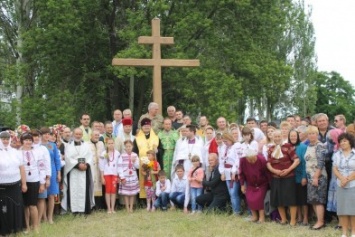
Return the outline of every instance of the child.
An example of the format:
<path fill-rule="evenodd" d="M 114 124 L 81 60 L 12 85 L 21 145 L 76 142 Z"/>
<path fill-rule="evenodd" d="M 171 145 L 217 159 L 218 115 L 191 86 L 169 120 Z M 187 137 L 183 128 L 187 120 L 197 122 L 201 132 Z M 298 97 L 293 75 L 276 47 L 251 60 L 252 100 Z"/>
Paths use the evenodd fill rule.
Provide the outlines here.
<path fill-rule="evenodd" d="M 174 209 L 174 205 L 175 205 L 179 208 L 183 208 L 184 210 L 184 214 L 188 212 L 187 208 L 189 201 L 189 187 L 187 178 L 184 174 L 184 168 L 182 164 L 178 164 L 175 168 L 175 174 L 176 174 L 172 182 L 171 192 L 170 193 L 169 198 L 172 204 L 172 209 Z"/>
<path fill-rule="evenodd" d="M 107 207 L 107 213 L 115 213 L 114 209 L 116 200 L 117 185 L 118 181 L 118 173 L 120 177 L 123 177 L 124 177 L 123 172 L 119 165 L 122 166 L 122 160 L 118 151 L 114 149 L 114 140 L 108 137 L 106 145 L 107 145 L 106 150 L 102 154 L 100 158 L 99 165 L 100 170 L 101 174 L 102 184 L 105 185 L 105 196 Z M 124 178 L 122 178 L 120 182 L 125 183 Z"/>
<path fill-rule="evenodd" d="M 144 185 L 146 194 L 147 206 L 147 211 L 155 211 L 154 203 L 155 199 L 155 193 L 154 191 L 158 173 L 161 169 L 159 164 L 156 160 L 156 158 L 155 151 L 151 150 L 150 150 L 148 151 L 147 152 L 147 157 L 149 162 L 148 164 L 143 162 L 142 167 L 142 173 L 144 176 Z"/>
<path fill-rule="evenodd" d="M 169 202 L 169 196 L 171 188 L 171 183 L 169 179 L 167 179 L 166 174 L 164 170 L 160 170 L 158 174 L 158 179 L 159 179 L 156 184 L 156 196 L 157 198 L 154 203 L 155 208 L 159 208 L 160 207 L 162 211 L 166 211 L 167 209 L 167 205 Z"/>
<path fill-rule="evenodd" d="M 201 167 L 200 160 L 199 156 L 195 155 L 191 158 L 191 161 L 193 166 L 189 172 L 188 174 L 188 178 L 190 185 L 190 191 L 191 207 L 192 213 L 193 215 L 196 211 L 196 207 L 198 208 L 198 212 L 202 212 L 202 208 L 201 206 L 196 204 L 196 197 L 202 194 L 203 190 L 202 182 L 204 177 L 204 172 L 202 168 Z"/>
<path fill-rule="evenodd" d="M 135 195 L 139 192 L 140 188 L 139 187 L 139 183 L 137 174 L 136 169 L 139 169 L 139 162 L 138 155 L 132 151 L 133 147 L 133 142 L 130 140 L 126 140 L 124 143 L 124 153 L 121 155 L 122 159 L 122 169 L 125 181 L 125 183 L 121 184 L 119 190 L 119 194 L 124 196 L 124 200 L 127 212 L 133 213 L 133 204 L 135 199 Z"/>

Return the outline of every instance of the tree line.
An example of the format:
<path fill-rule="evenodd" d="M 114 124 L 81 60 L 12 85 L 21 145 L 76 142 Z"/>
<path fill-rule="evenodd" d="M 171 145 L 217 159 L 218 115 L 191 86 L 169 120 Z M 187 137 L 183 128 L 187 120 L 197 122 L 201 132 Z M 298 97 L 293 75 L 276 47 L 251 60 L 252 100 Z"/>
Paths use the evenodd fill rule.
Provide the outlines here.
<path fill-rule="evenodd" d="M 193 116 L 204 114 L 213 120 L 222 114 L 230 121 L 242 122 L 244 117 L 249 115 L 270 120 L 284 117 L 291 112 L 304 116 L 319 112 L 325 112 L 332 116 L 341 112 L 349 119 L 353 119 L 354 115 L 350 108 L 354 105 L 354 88 L 336 72 L 317 72 L 314 29 L 310 20 L 311 10 L 306 10 L 303 1 L 279 0 L 170 1 L 164 0 L 151 1 L 147 0 L 3 0 L 0 4 L 0 77 L 2 94 L 10 98 L 1 104 L 0 122 L 9 126 L 18 125 L 21 121 L 31 126 L 50 125 L 61 123 L 71 126 L 76 125 L 80 115 L 85 112 L 90 114 L 93 119 L 102 121 L 112 118 L 112 111 L 117 108 L 123 109 L 129 107 L 129 90 L 131 77 L 135 80 L 133 110 L 135 119 L 144 112 L 152 98 L 152 68 L 115 67 L 111 65 L 112 58 L 151 58 L 152 51 L 151 46 L 138 45 L 138 36 L 151 35 L 151 19 L 158 16 L 161 20 L 161 36 L 173 36 L 176 43 L 172 46 L 162 46 L 162 58 L 200 59 L 200 68 L 164 68 L 162 76 L 163 98 L 163 109 L 172 104 Z"/>

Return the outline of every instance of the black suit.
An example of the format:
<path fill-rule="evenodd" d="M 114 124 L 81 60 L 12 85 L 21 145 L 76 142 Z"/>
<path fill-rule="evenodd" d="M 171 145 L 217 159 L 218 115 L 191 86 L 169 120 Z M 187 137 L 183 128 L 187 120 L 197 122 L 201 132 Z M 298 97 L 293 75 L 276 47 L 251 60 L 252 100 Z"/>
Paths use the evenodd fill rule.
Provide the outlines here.
<path fill-rule="evenodd" d="M 204 207 L 207 206 L 209 211 L 216 209 L 221 210 L 225 209 L 227 201 L 229 200 L 229 195 L 227 187 L 226 182 L 221 180 L 221 175 L 218 169 L 218 164 L 211 173 L 211 176 L 209 180 L 204 179 L 203 184 L 203 185 L 206 189 L 210 191 L 197 197 L 196 202 L 200 205 Z"/>

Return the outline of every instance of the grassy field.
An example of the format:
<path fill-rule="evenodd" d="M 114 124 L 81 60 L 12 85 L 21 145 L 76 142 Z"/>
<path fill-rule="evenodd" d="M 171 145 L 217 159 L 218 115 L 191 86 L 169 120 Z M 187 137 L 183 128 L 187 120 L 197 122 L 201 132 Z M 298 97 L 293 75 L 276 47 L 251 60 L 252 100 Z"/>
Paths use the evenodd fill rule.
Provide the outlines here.
<path fill-rule="evenodd" d="M 231 215 L 221 214 L 201 214 L 191 215 L 185 214 L 180 211 L 157 212 L 149 213 L 146 210 L 140 209 L 131 214 L 126 213 L 124 210 L 120 210 L 113 214 L 109 214 L 97 211 L 88 216 L 75 216 L 71 214 L 56 216 L 55 224 L 51 225 L 44 222 L 41 226 L 40 233 L 36 235 L 32 233 L 26 235 L 22 234 L 19 236 L 57 236 L 63 237 L 70 236 L 120 236 L 124 237 L 147 236 L 156 236 L 154 237 L 167 236 L 171 237 L 180 236 L 206 237 L 229 236 L 249 236 L 296 237 L 341 236 L 341 231 L 334 230 L 335 222 L 330 224 L 324 229 L 317 231 L 313 231 L 306 227 L 297 227 L 283 226 L 279 224 L 268 222 L 261 224 L 250 223 L 245 220 L 245 216 L 236 217 Z"/>

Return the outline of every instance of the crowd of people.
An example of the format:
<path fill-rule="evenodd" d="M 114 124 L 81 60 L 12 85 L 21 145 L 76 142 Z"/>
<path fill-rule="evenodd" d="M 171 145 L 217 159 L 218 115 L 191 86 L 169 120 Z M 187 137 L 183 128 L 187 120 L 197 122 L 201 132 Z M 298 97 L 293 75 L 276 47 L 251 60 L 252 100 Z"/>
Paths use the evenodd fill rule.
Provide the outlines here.
<path fill-rule="evenodd" d="M 228 122 L 221 115 L 214 124 L 210 124 L 206 116 L 200 116 L 198 123 L 194 124 L 189 116 L 171 106 L 167 107 L 167 117 L 163 118 L 159 113 L 159 105 L 151 102 L 145 114 L 135 124 L 130 110 L 114 110 L 113 121 L 102 122 L 96 121 L 90 122 L 90 114 L 83 114 L 80 119 L 81 126 L 73 129 L 61 124 L 32 130 L 25 124 L 13 131 L 9 130 L 0 132 L 0 236 L 21 231 L 37 231 L 42 220 L 53 223 L 54 202 L 59 201 L 63 212 L 90 214 L 95 209 L 105 209 L 109 215 L 115 212 L 117 196 L 121 199 L 127 212 L 133 212 L 135 204 L 144 199 L 146 211 L 180 209 L 185 213 L 195 214 L 214 211 L 223 212 L 231 211 L 236 217 L 246 212 L 250 214 L 249 221 L 257 223 L 265 222 L 266 216 L 282 225 L 309 226 L 311 230 L 320 230 L 333 219 L 338 218 L 337 228 L 342 230 L 342 237 L 348 236 L 348 229 L 355 236 L 355 179 L 355 123 L 347 126 L 344 115 L 336 115 L 332 126 L 327 115 L 322 113 L 303 119 L 297 115 L 291 115 L 279 124 L 263 120 L 258 122 L 255 118 L 248 118 L 244 126 Z M 317 220 L 310 225 L 311 217 Z"/>

